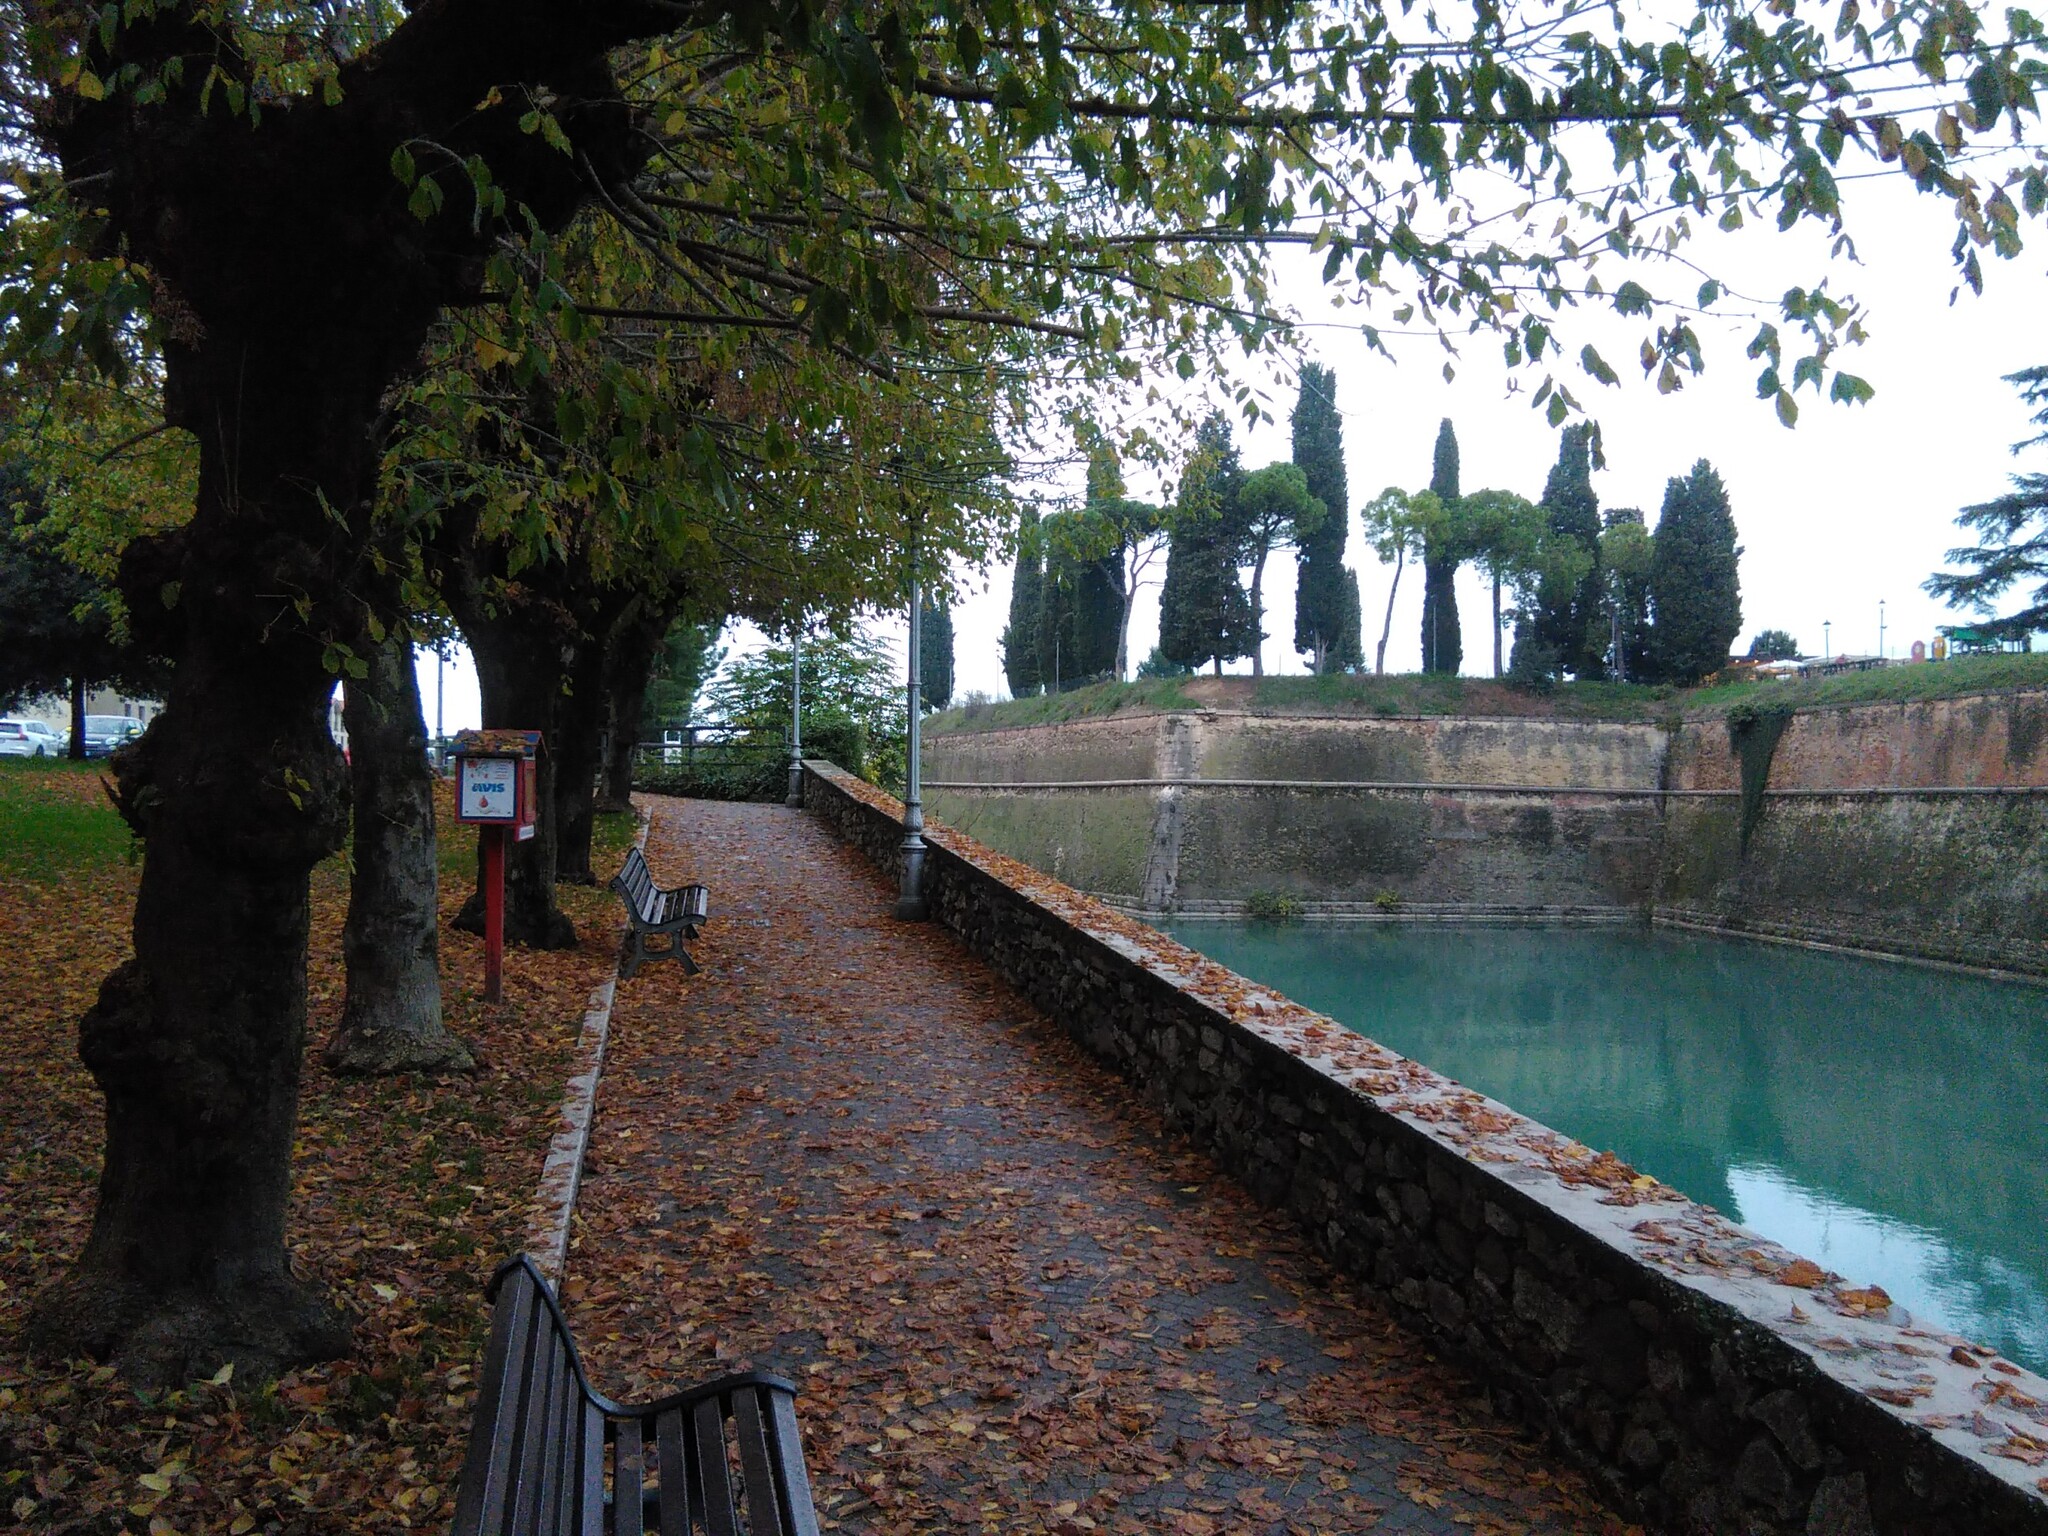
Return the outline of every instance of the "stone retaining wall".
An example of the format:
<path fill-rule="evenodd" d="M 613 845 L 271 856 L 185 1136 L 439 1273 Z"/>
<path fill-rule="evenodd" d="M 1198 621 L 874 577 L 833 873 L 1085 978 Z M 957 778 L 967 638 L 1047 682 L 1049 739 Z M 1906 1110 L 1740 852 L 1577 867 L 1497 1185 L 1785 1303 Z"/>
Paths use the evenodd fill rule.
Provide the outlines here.
<path fill-rule="evenodd" d="M 1242 978 L 1031 869 L 941 827 L 931 829 L 926 892 L 934 918 L 1139 1090 L 1261 1200 L 1289 1210 L 1333 1261 L 1370 1284 L 1397 1315 L 1477 1373 L 1500 1407 L 1539 1424 L 1625 1508 L 1671 1531 L 1823 1535 L 2048 1533 L 2048 1383 L 1956 1338 L 1917 1327 L 1879 1291 L 1859 1289 L 1659 1185 Z M 824 763 L 807 764 L 805 805 L 892 874 L 900 873 L 897 802 Z"/>

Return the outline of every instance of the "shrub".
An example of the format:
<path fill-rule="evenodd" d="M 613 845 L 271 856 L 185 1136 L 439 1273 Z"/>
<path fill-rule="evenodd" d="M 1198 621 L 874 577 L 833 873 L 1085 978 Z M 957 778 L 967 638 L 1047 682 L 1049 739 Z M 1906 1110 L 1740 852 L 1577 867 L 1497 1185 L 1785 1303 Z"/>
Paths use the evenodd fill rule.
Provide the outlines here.
<path fill-rule="evenodd" d="M 1402 904 L 1402 899 L 1398 893 L 1389 888 L 1383 888 L 1372 897 L 1372 905 L 1378 910 L 1384 913 L 1391 913 L 1399 910 Z"/>
<path fill-rule="evenodd" d="M 1245 913 L 1250 921 L 1277 924 L 1289 924 L 1299 921 L 1303 913 L 1303 904 L 1298 898 L 1282 893 L 1260 891 L 1251 893 L 1245 901 Z"/>

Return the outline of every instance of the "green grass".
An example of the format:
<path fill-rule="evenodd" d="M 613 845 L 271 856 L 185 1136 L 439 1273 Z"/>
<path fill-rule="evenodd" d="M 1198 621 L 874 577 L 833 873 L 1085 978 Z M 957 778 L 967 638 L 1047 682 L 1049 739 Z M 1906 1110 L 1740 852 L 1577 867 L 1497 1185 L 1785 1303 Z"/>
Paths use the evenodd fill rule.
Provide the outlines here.
<path fill-rule="evenodd" d="M 1799 709 L 1869 702 L 1926 700 L 2016 689 L 2048 687 L 2048 654 L 2002 654 L 1957 657 L 1944 661 L 1846 673 L 1826 678 L 1744 682 L 1694 689 L 1674 697 L 1686 714 L 1721 714 L 1743 702 L 1769 703 Z"/>
<path fill-rule="evenodd" d="M 102 872 L 122 866 L 128 860 L 133 836 L 100 788 L 99 777 L 104 765 L 63 760 L 0 758 L 0 877 L 53 882 L 72 875 Z"/>
<path fill-rule="evenodd" d="M 1494 680 L 1420 673 L 1416 674 L 1283 676 L 1262 678 L 1254 691 L 1252 707 L 1257 712 L 1397 716 L 1488 715 L 1509 712 L 1569 719 L 1638 721 L 1652 719 L 1675 692 L 1668 687 L 1602 682 L 1565 683 L 1543 696 L 1513 692 Z"/>
<path fill-rule="evenodd" d="M 1199 707 L 1181 691 L 1188 679 L 1146 679 L 1130 683 L 1103 683 L 1054 695 L 1041 695 L 989 704 L 974 704 L 937 713 L 923 723 L 927 736 L 1059 723 L 1073 720 L 1111 716 L 1119 712 L 1152 713 Z"/>
<path fill-rule="evenodd" d="M 1248 706 L 1255 714 L 1372 717 L 1514 715 L 1568 720 L 1652 722 L 1680 715 L 1720 715 L 1741 702 L 1769 702 L 1799 709 L 1852 703 L 1930 699 L 2048 686 L 2048 654 L 1971 656 L 1808 680 L 1743 682 L 1691 689 L 1606 682 L 1568 682 L 1541 696 L 1515 691 L 1492 679 L 1421 674 L 1266 677 L 1250 687 Z M 1154 713 L 1205 707 L 1183 691 L 1195 678 L 1101 684 L 1063 694 L 965 706 L 934 715 L 923 726 L 928 737 L 1048 724 L 1127 713 Z"/>

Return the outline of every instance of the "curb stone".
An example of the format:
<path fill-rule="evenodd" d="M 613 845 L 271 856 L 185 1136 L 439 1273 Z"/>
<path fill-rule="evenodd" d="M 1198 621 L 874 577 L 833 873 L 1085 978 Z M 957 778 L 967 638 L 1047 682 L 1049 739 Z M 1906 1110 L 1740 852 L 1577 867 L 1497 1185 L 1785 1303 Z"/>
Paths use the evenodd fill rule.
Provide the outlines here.
<path fill-rule="evenodd" d="M 523 1246 L 552 1286 L 559 1290 L 565 1272 L 572 1221 L 591 1130 L 618 981 L 619 962 L 615 959 L 612 977 L 593 991 L 581 1025 L 570 1074 L 566 1080 L 556 1130 L 545 1159 Z M 642 808 L 636 808 L 638 830 L 634 845 L 644 852 L 652 817 Z"/>

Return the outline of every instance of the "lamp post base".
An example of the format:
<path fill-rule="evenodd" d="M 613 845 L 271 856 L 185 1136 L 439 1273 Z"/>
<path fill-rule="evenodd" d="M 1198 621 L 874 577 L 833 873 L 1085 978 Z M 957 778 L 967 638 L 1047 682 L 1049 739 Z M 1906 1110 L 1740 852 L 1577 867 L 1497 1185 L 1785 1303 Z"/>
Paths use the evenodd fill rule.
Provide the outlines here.
<path fill-rule="evenodd" d="M 785 803 L 788 808 L 801 809 L 804 803 L 803 792 L 803 769 L 800 761 L 793 759 L 790 765 L 787 797 Z"/>
<path fill-rule="evenodd" d="M 901 893 L 894 909 L 894 915 L 899 921 L 922 922 L 928 918 L 928 906 L 923 893 L 923 878 L 925 846 L 921 837 L 913 833 L 902 845 L 903 861 Z"/>

